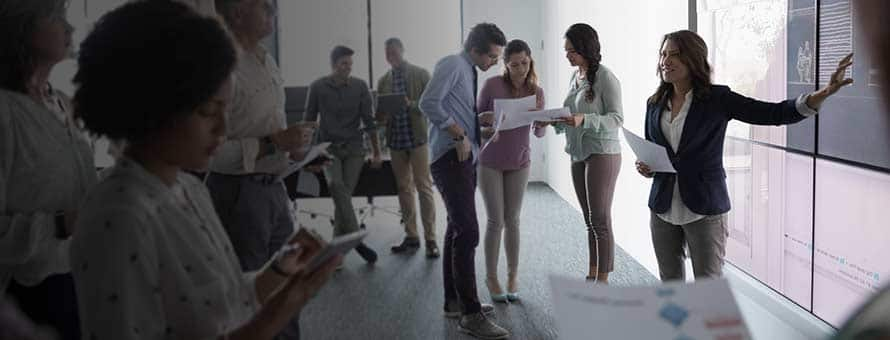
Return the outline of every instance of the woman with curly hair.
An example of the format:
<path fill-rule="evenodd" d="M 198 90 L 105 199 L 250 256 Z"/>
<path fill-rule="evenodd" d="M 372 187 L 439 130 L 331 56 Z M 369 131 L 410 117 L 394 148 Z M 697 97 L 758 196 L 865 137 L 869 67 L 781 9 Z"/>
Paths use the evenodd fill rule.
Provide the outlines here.
<path fill-rule="evenodd" d="M 273 339 L 332 275 L 341 258 L 337 256 L 310 273 L 305 269 L 307 259 L 315 254 L 309 251 L 279 251 L 257 271 L 243 272 L 205 185 L 184 170 L 203 170 L 225 138 L 226 124 L 225 113 L 232 96 L 236 49 L 219 20 L 198 14 L 185 5 L 168 0 L 131 1 L 103 17 L 81 46 L 75 83 L 76 114 L 93 133 L 127 143 L 122 156 L 108 174 L 85 198 L 71 248 L 71 261 L 81 310 L 83 334 L 88 339 Z"/>

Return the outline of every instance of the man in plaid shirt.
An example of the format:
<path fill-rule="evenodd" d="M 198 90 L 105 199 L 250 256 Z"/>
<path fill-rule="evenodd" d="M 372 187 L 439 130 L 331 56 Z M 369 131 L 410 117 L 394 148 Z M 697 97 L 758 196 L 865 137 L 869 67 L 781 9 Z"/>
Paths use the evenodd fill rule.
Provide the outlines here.
<path fill-rule="evenodd" d="M 380 95 L 389 95 L 396 94 L 405 96 L 405 105 L 397 112 L 378 112 L 378 119 L 385 121 L 386 137 L 392 160 L 392 166 L 397 182 L 400 207 L 405 225 L 406 236 L 402 243 L 391 248 L 394 253 L 400 253 L 412 250 L 417 250 L 420 246 L 420 240 L 417 228 L 414 189 L 419 193 L 421 214 L 427 257 L 434 258 L 439 256 L 435 233 L 435 210 L 431 176 L 430 175 L 427 119 L 419 109 L 418 102 L 430 78 L 429 72 L 404 60 L 404 45 L 399 38 L 390 38 L 385 43 L 386 60 L 393 68 L 379 80 L 377 88 Z"/>

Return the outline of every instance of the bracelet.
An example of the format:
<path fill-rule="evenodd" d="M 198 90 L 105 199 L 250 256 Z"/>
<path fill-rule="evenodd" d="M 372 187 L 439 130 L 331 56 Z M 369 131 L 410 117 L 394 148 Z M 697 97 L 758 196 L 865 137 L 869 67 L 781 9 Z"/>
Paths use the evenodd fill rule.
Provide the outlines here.
<path fill-rule="evenodd" d="M 278 265 L 278 261 L 273 260 L 271 263 L 270 268 L 273 272 L 283 277 L 289 277 L 292 275 L 285 271 Z"/>

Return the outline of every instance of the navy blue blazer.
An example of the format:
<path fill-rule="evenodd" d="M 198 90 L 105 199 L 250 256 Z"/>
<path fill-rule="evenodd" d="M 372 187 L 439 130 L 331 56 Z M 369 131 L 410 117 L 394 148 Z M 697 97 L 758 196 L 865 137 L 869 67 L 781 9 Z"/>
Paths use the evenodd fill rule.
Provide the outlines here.
<path fill-rule="evenodd" d="M 716 215 L 730 211 L 730 202 L 725 178 L 726 173 L 722 162 L 726 128 L 729 120 L 736 119 L 747 123 L 759 125 L 781 125 L 799 122 L 806 117 L 797 112 L 795 99 L 788 100 L 778 103 L 770 103 L 756 100 L 731 91 L 729 87 L 721 85 L 712 85 L 709 94 L 705 95 L 694 94 L 685 123 L 677 152 L 672 149 L 661 129 L 660 120 L 666 105 L 666 99 L 659 103 L 648 103 L 645 124 L 645 138 L 665 147 L 677 173 L 655 173 L 653 180 L 648 205 L 654 213 L 664 213 L 668 211 L 672 202 L 674 183 L 678 180 L 680 195 L 683 201 L 691 211 L 701 215 Z"/>

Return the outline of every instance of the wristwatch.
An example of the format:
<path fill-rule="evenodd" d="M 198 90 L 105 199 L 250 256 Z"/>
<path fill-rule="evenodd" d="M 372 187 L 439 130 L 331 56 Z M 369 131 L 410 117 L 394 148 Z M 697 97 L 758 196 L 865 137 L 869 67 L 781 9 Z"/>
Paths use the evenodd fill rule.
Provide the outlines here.
<path fill-rule="evenodd" d="M 273 154 L 278 151 L 278 147 L 274 142 L 271 137 L 272 136 L 265 136 L 261 138 L 261 141 L 264 145 L 265 149 L 263 149 L 263 154 Z"/>
<path fill-rule="evenodd" d="M 65 211 L 57 211 L 54 216 L 55 234 L 54 236 L 58 239 L 67 239 L 70 235 L 65 225 L 66 224 L 65 217 Z"/>

